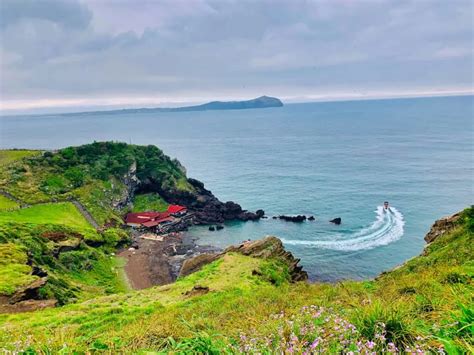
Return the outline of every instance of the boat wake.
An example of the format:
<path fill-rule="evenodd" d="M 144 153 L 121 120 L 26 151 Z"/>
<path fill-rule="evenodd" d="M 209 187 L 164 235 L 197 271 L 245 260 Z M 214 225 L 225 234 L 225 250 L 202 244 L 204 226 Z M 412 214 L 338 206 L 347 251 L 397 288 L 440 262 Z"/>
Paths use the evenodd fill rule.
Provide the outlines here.
<path fill-rule="evenodd" d="M 343 251 L 354 251 L 374 248 L 379 246 L 386 245 L 399 239 L 404 235 L 404 223 L 403 215 L 395 207 L 390 207 L 391 212 L 384 212 L 383 207 L 379 206 L 376 211 L 376 219 L 370 226 L 352 234 L 339 234 L 332 236 L 331 240 L 306 241 L 302 240 L 291 240 L 281 239 L 285 244 L 294 245 L 302 245 L 313 246 L 319 248 Z"/>

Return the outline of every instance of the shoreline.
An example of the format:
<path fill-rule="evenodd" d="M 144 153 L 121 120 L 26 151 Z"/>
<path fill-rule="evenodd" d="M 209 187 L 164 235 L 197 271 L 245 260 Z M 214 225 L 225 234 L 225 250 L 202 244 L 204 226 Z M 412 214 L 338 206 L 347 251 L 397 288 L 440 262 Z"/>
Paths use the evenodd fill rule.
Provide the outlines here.
<path fill-rule="evenodd" d="M 172 283 L 177 280 L 181 267 L 185 260 L 203 253 L 218 252 L 221 250 L 211 246 L 200 246 L 195 243 L 196 238 L 184 232 L 175 232 L 162 236 L 152 235 L 149 233 L 137 233 L 132 236 L 132 247 L 127 248 L 120 250 L 116 256 L 124 260 L 123 273 L 132 290 L 139 290 Z"/>

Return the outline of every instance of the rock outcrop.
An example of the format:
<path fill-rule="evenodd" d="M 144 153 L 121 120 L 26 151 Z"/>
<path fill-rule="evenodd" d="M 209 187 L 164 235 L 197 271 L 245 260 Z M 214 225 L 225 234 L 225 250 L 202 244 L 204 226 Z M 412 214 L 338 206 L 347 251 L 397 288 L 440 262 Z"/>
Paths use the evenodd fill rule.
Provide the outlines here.
<path fill-rule="evenodd" d="M 306 220 L 308 218 L 304 215 L 299 215 L 293 216 L 282 215 L 278 216 L 278 219 L 291 222 L 302 222 Z"/>
<path fill-rule="evenodd" d="M 20 288 L 16 290 L 14 294 L 9 298 L 9 303 L 12 304 L 27 300 L 35 299 L 39 299 L 38 293 L 40 288 L 45 285 L 48 279 L 47 276 L 39 278 L 32 282 L 28 285 Z"/>
<path fill-rule="evenodd" d="M 335 218 L 329 221 L 331 223 L 335 223 L 333 224 L 340 225 L 342 223 L 342 219 L 340 217 L 336 217 L 338 218 Z"/>
<path fill-rule="evenodd" d="M 185 260 L 183 264 L 179 273 L 179 277 L 183 277 L 195 272 L 201 269 L 205 265 L 209 264 L 217 259 L 223 255 L 221 254 L 204 253 L 191 258 Z"/>
<path fill-rule="evenodd" d="M 177 190 L 172 189 L 170 190 L 150 180 L 146 182 L 142 182 L 138 189 L 146 191 L 153 191 L 158 193 L 170 203 L 182 205 L 186 206 L 190 211 L 194 213 L 194 222 L 198 224 L 204 224 L 221 223 L 227 220 L 238 220 L 247 221 L 260 219 L 264 214 L 264 210 L 259 210 L 255 213 L 249 211 L 243 210 L 241 206 L 233 201 L 223 202 L 216 198 L 210 191 L 205 188 L 203 183 L 195 179 L 189 178 L 188 181 L 194 189 L 194 192 Z"/>
<path fill-rule="evenodd" d="M 248 256 L 265 259 L 276 259 L 281 261 L 287 265 L 292 282 L 308 280 L 308 274 L 298 264 L 300 259 L 295 258 L 290 252 L 286 251 L 280 239 L 273 236 L 268 236 L 262 239 L 254 241 L 249 241 L 226 248 L 221 254 L 202 254 L 190 259 L 188 259 L 184 262 L 180 272 L 180 276 L 186 276 L 201 269 L 205 265 L 210 263 L 228 253 L 239 253 Z"/>
<path fill-rule="evenodd" d="M 448 232 L 454 228 L 461 215 L 461 211 L 451 216 L 445 217 L 436 221 L 432 226 L 430 230 L 423 239 L 428 243 L 431 243 L 437 239 L 440 236 Z"/>

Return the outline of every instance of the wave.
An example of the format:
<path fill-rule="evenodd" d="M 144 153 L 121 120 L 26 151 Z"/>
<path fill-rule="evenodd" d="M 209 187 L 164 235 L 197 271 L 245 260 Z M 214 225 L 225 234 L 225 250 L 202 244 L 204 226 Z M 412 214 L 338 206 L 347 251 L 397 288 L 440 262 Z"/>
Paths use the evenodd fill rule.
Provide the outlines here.
<path fill-rule="evenodd" d="M 313 246 L 319 248 L 343 251 L 354 251 L 373 248 L 391 243 L 401 238 L 404 233 L 404 221 L 403 214 L 393 207 L 390 207 L 391 212 L 384 212 L 383 206 L 378 206 L 376 212 L 376 219 L 370 226 L 350 235 L 340 234 L 335 235 L 331 240 L 320 240 L 316 241 L 298 240 L 293 240 L 281 239 L 285 244 L 292 245 L 302 245 Z"/>

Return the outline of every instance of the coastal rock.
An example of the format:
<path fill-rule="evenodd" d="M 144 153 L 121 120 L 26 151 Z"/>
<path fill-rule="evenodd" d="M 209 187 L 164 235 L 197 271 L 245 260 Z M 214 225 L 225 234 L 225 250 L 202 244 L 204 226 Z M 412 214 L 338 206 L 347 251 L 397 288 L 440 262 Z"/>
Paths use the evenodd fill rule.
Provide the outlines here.
<path fill-rule="evenodd" d="M 198 180 L 190 178 L 187 179 L 188 183 L 192 186 L 192 190 L 178 190 L 169 186 L 171 186 L 166 179 L 162 179 L 152 176 L 137 178 L 137 164 L 133 163 L 126 174 L 121 179 L 126 187 L 120 197 L 113 203 L 113 207 L 119 209 L 131 204 L 131 202 L 135 193 L 157 193 L 169 203 L 186 206 L 193 215 L 193 224 L 203 224 L 222 223 L 227 220 L 240 220 L 244 221 L 260 219 L 264 214 L 264 210 L 258 210 L 256 213 L 243 210 L 241 206 L 233 201 L 223 202 L 216 198 L 211 191 L 207 190 L 202 182 Z M 185 168 L 177 161 L 173 160 L 174 165 L 185 174 Z"/>
<path fill-rule="evenodd" d="M 215 231 L 216 230 L 214 226 L 209 226 L 208 230 L 211 231 Z"/>
<path fill-rule="evenodd" d="M 288 221 L 291 222 L 302 222 L 306 220 L 308 218 L 304 215 L 290 216 L 284 215 L 280 215 L 278 218 L 282 220 Z"/>
<path fill-rule="evenodd" d="M 428 243 L 431 243 L 437 239 L 440 236 L 448 232 L 454 228 L 462 213 L 460 212 L 453 215 L 437 220 L 432 226 L 430 230 L 423 239 Z"/>
<path fill-rule="evenodd" d="M 216 230 L 220 230 L 224 229 L 224 226 L 222 225 L 217 225 L 216 228 Z"/>
<path fill-rule="evenodd" d="M 235 252 L 245 255 L 264 259 L 275 258 L 281 260 L 288 266 L 292 281 L 298 281 L 307 280 L 308 276 L 306 272 L 302 270 L 302 266 L 298 266 L 300 259 L 294 258 L 291 252 L 286 251 L 281 240 L 273 236 L 268 236 L 262 239 L 254 241 L 248 241 L 236 246 L 231 246 L 225 249 L 224 253 Z"/>
<path fill-rule="evenodd" d="M 315 219 L 315 217 L 313 216 L 311 216 L 309 217 L 308 218 L 309 221 L 314 221 Z"/>
<path fill-rule="evenodd" d="M 212 254 L 208 253 L 201 254 L 192 258 L 185 260 L 181 268 L 179 275 L 180 277 L 188 275 L 199 270 L 204 266 L 222 257 L 227 253 L 239 253 L 248 256 L 265 259 L 278 259 L 287 265 L 292 282 L 308 280 L 308 274 L 298 264 L 300 260 L 296 258 L 289 252 L 285 250 L 281 240 L 273 236 L 268 236 L 262 239 L 254 241 L 247 241 L 240 244 L 228 247 L 221 253 Z"/>
<path fill-rule="evenodd" d="M 342 219 L 340 217 L 336 217 L 338 218 L 335 218 L 329 221 L 331 223 L 335 223 L 333 224 L 340 225 L 342 223 Z"/>
<path fill-rule="evenodd" d="M 170 203 L 183 205 L 187 207 L 190 212 L 194 213 L 193 219 L 195 224 L 203 224 L 222 223 L 227 220 L 240 220 L 244 221 L 260 219 L 264 213 L 261 209 L 259 214 L 243 210 L 240 205 L 232 201 L 228 201 L 224 203 L 216 198 L 210 191 L 205 188 L 203 183 L 195 179 L 189 178 L 188 181 L 193 187 L 196 192 L 169 190 L 165 189 L 160 186 L 151 186 Z"/>

